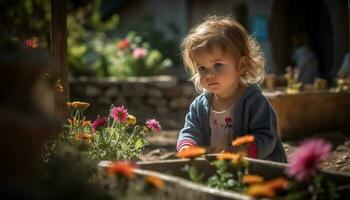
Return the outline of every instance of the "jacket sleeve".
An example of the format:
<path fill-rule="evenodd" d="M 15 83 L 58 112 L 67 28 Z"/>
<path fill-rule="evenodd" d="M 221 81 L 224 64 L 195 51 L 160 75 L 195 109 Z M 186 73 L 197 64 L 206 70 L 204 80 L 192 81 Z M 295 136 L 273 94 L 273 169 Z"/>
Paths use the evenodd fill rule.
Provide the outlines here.
<path fill-rule="evenodd" d="M 249 130 L 251 135 L 252 133 L 255 137 L 254 143 L 257 149 L 257 158 L 264 158 L 271 154 L 275 148 L 278 141 L 276 115 L 272 107 L 266 98 L 260 93 L 260 95 L 256 96 L 255 100 L 249 105 Z"/>
<path fill-rule="evenodd" d="M 179 151 L 182 147 L 187 145 L 192 146 L 202 146 L 204 141 L 203 128 L 200 127 L 200 121 L 198 109 L 199 103 L 198 98 L 196 98 L 191 104 L 188 112 L 185 118 L 185 123 L 183 128 L 181 129 L 177 143 L 177 151 Z"/>

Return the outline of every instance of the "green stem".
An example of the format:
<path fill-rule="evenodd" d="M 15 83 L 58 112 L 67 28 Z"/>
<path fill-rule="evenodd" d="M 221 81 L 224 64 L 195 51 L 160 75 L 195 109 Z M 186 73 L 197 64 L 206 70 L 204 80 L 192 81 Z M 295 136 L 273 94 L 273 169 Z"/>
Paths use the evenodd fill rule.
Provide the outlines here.
<path fill-rule="evenodd" d="M 129 144 L 130 141 L 133 136 L 135 135 L 135 131 L 133 131 L 133 132 L 127 141 L 126 144 Z"/>
<path fill-rule="evenodd" d="M 103 142 L 105 146 L 106 148 L 107 146 L 107 144 L 103 134 L 103 131 L 100 131 L 100 137 L 101 137 Z"/>

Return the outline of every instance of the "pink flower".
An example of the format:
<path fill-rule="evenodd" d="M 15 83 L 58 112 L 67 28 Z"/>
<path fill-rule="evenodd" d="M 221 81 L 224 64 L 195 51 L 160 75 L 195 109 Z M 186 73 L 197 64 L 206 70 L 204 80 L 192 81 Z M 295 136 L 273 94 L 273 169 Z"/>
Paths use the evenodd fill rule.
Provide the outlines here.
<path fill-rule="evenodd" d="M 291 154 L 289 160 L 291 161 L 285 171 L 289 176 L 293 176 L 300 182 L 308 180 L 310 176 L 314 175 L 317 171 L 317 168 L 320 163 L 321 162 L 326 160 L 330 154 L 331 148 L 332 150 L 332 145 L 328 142 L 324 140 L 320 139 L 310 139 L 305 141 Z"/>
<path fill-rule="evenodd" d="M 126 108 L 123 107 L 125 106 L 120 106 L 122 107 L 113 107 L 111 111 L 110 116 L 116 121 L 122 122 L 126 122 L 127 121 L 128 113 Z"/>
<path fill-rule="evenodd" d="M 105 125 L 107 121 L 105 117 L 101 118 L 98 118 L 93 122 L 92 127 L 93 131 L 96 132 L 96 130 L 100 127 Z"/>
<path fill-rule="evenodd" d="M 146 126 L 150 129 L 156 132 L 160 132 L 161 130 L 161 126 L 159 122 L 157 120 L 153 119 L 150 119 L 146 121 Z"/>
<path fill-rule="evenodd" d="M 139 59 L 140 59 L 144 58 L 147 54 L 147 52 L 148 54 L 147 49 L 143 48 L 136 48 L 134 49 L 132 54 L 134 58 Z"/>

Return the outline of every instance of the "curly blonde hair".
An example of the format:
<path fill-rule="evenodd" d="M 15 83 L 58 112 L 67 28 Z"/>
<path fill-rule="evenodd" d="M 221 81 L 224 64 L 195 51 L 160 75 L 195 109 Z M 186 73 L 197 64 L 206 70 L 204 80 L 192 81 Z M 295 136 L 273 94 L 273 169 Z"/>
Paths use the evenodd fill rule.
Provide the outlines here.
<path fill-rule="evenodd" d="M 204 91 L 201 85 L 200 85 L 198 73 L 196 68 L 194 58 L 197 53 L 203 52 L 210 52 L 214 46 L 220 47 L 222 51 L 234 57 L 236 61 L 239 61 L 246 66 L 246 71 L 241 78 L 241 82 L 246 85 L 263 82 L 264 76 L 265 59 L 260 46 L 237 21 L 230 16 L 211 16 L 204 19 L 204 21 L 190 30 L 188 34 L 184 39 L 181 45 L 182 55 L 185 66 L 191 73 L 193 82 L 198 92 L 202 92 Z"/>

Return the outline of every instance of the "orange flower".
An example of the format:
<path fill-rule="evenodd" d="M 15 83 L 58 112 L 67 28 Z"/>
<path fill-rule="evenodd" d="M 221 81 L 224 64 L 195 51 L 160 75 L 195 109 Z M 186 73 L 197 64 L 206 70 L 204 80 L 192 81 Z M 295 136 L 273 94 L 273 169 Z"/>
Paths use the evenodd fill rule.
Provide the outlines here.
<path fill-rule="evenodd" d="M 255 137 L 252 135 L 247 135 L 239 137 L 232 141 L 232 145 L 235 146 L 237 146 L 250 143 L 254 141 Z"/>
<path fill-rule="evenodd" d="M 202 155 L 206 153 L 206 149 L 201 147 L 191 147 L 187 148 L 177 153 L 177 156 L 180 158 L 194 158 Z"/>
<path fill-rule="evenodd" d="M 258 175 L 247 175 L 243 176 L 243 183 L 250 184 L 255 184 L 263 182 L 264 178 Z"/>
<path fill-rule="evenodd" d="M 90 106 L 90 104 L 86 102 L 83 102 L 76 101 L 72 102 L 67 102 L 67 106 L 70 108 L 82 110 L 84 110 Z"/>
<path fill-rule="evenodd" d="M 151 185 L 153 185 L 155 187 L 159 189 L 164 188 L 165 185 L 164 181 L 163 181 L 157 177 L 152 175 L 148 175 L 145 177 L 145 181 Z"/>
<path fill-rule="evenodd" d="M 130 179 L 131 177 L 132 179 L 135 175 L 133 171 L 136 167 L 135 164 L 129 162 L 123 161 L 118 161 L 116 162 L 115 162 L 108 167 L 108 174 L 111 175 L 120 175 Z"/>
<path fill-rule="evenodd" d="M 276 190 L 286 189 L 288 186 L 288 182 L 285 178 L 281 177 L 266 182 L 264 183 L 260 183 L 249 186 L 247 190 L 246 189 L 246 194 L 256 197 L 270 197 L 270 198 L 275 196 Z"/>
<path fill-rule="evenodd" d="M 84 110 L 90 106 L 90 104 L 86 102 L 73 102 L 73 107 L 78 108 L 76 109 Z"/>
<path fill-rule="evenodd" d="M 230 161 L 234 163 L 234 164 L 238 164 L 243 162 L 244 155 L 245 154 L 240 152 L 238 153 L 229 153 L 226 152 L 219 154 L 217 157 L 218 160 Z"/>
<path fill-rule="evenodd" d="M 75 135 L 75 139 L 79 141 L 83 140 L 84 141 L 85 141 L 90 144 L 92 143 L 92 138 L 93 138 L 92 134 L 86 133 L 79 133 Z"/>
<path fill-rule="evenodd" d="M 60 78 L 58 81 L 57 79 L 55 86 L 56 92 L 60 94 L 63 93 L 64 89 L 62 85 L 61 84 Z"/>
<path fill-rule="evenodd" d="M 235 160 L 240 156 L 236 153 L 228 153 L 224 152 L 220 154 L 217 156 L 218 161 L 219 160 L 221 160 L 228 161 Z"/>
<path fill-rule="evenodd" d="M 248 187 L 246 191 L 246 195 L 247 194 L 254 197 L 267 197 L 271 198 L 275 196 L 275 192 L 271 189 L 265 185 L 261 183 L 257 184 L 255 184 Z"/>
<path fill-rule="evenodd" d="M 276 178 L 267 182 L 266 181 L 266 186 L 272 190 L 274 191 L 277 190 L 283 190 L 287 188 L 288 186 L 288 180 L 283 177 L 278 177 L 280 178 Z"/>
<path fill-rule="evenodd" d="M 55 89 L 56 87 L 56 91 L 60 94 L 64 92 L 64 89 L 62 85 L 58 83 L 57 85 L 56 83 Z"/>
<path fill-rule="evenodd" d="M 84 127 L 92 126 L 91 121 L 83 121 L 82 124 L 83 128 Z"/>
<path fill-rule="evenodd" d="M 74 116 L 72 119 L 67 119 L 68 123 L 71 125 L 82 125 L 84 127 L 92 126 L 91 121 L 81 121 L 77 120 Z"/>
<path fill-rule="evenodd" d="M 121 40 L 117 43 L 117 48 L 121 50 L 122 50 L 126 49 L 130 47 L 130 43 L 128 39 L 126 38 Z"/>

